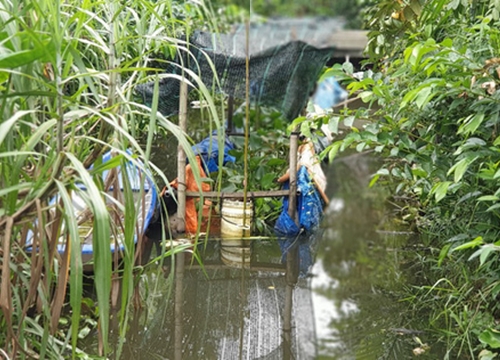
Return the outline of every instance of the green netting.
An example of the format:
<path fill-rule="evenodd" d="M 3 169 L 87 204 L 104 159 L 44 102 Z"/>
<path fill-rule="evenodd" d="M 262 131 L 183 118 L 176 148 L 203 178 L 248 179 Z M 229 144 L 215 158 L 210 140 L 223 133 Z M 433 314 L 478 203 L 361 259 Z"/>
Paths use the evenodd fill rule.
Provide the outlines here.
<path fill-rule="evenodd" d="M 299 20 L 275 20 L 256 25 L 251 25 L 248 33 L 249 43 L 249 67 L 250 99 L 252 104 L 277 108 L 289 120 L 296 118 L 304 107 L 315 86 L 316 81 L 322 69 L 333 53 L 334 48 L 329 40 L 332 34 L 341 28 L 341 22 L 331 19 L 301 19 Z M 189 53 L 185 51 L 179 53 L 175 60 L 165 66 L 165 73 L 181 75 L 182 71 L 180 63 L 197 74 L 208 88 L 236 98 L 245 99 L 246 87 L 246 40 L 247 32 L 244 25 L 236 27 L 230 34 L 216 34 L 197 31 L 189 38 Z M 159 82 L 159 111 L 168 116 L 178 112 L 179 102 L 179 80 L 172 77 L 164 77 Z M 137 91 L 143 98 L 146 104 L 150 105 L 153 97 L 154 82 L 137 86 Z"/>

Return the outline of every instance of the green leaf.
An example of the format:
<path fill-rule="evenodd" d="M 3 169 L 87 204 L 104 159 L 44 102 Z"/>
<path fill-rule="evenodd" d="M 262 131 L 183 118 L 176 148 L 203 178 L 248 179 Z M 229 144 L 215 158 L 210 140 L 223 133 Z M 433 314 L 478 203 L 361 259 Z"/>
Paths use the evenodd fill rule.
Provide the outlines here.
<path fill-rule="evenodd" d="M 338 128 L 340 120 L 340 117 L 336 116 L 329 118 L 328 127 L 328 129 L 334 134 L 338 134 Z"/>
<path fill-rule="evenodd" d="M 445 38 L 440 44 L 444 47 L 451 48 L 453 45 L 453 40 L 450 38 Z"/>
<path fill-rule="evenodd" d="M 426 87 L 418 92 L 415 99 L 415 103 L 419 109 L 421 109 L 431 100 L 434 95 L 432 92 L 433 88 L 431 87 Z"/>
<path fill-rule="evenodd" d="M 483 239 L 480 235 L 473 240 L 465 243 L 454 248 L 452 251 L 459 251 L 461 250 L 474 248 L 483 244 Z"/>
<path fill-rule="evenodd" d="M 372 178 L 369 184 L 369 186 L 370 188 L 374 186 L 380 177 L 380 174 L 375 174 Z"/>
<path fill-rule="evenodd" d="M 25 50 L 7 54 L 0 55 L 0 68 L 9 69 L 14 69 L 21 66 L 29 64 L 41 58 L 45 55 L 44 51 L 37 49 L 31 50 Z"/>
<path fill-rule="evenodd" d="M 286 164 L 287 162 L 286 160 L 277 158 L 271 158 L 267 163 L 268 166 L 280 166 Z"/>
<path fill-rule="evenodd" d="M 454 182 L 457 183 L 460 181 L 467 170 L 470 164 L 474 162 L 477 158 L 478 157 L 473 157 L 475 158 L 465 158 L 461 159 L 458 163 L 454 164 L 449 170 L 447 174 L 448 175 L 449 175 L 454 172 Z"/>
<path fill-rule="evenodd" d="M 333 162 L 333 161 L 339 150 L 342 144 L 342 141 L 338 141 L 334 143 L 331 146 L 325 150 L 328 151 L 328 158 L 330 163 Z"/>
<path fill-rule="evenodd" d="M 484 265 L 485 262 L 490 253 L 494 251 L 498 251 L 498 248 L 493 245 L 489 244 L 481 247 L 480 262 L 480 266 Z"/>
<path fill-rule="evenodd" d="M 490 212 L 499 208 L 500 208 L 500 203 L 496 203 L 498 204 L 495 204 L 489 207 L 489 208 L 485 211 Z"/>
<path fill-rule="evenodd" d="M 498 354 L 493 353 L 490 351 L 486 349 L 482 349 L 478 356 L 478 359 L 481 360 L 492 360 L 496 358 Z"/>
<path fill-rule="evenodd" d="M 421 15 L 422 11 L 422 7 L 419 0 L 412 0 L 410 3 L 410 7 L 413 12 L 417 17 Z"/>
<path fill-rule="evenodd" d="M 447 181 L 445 182 L 441 182 L 435 185 L 432 190 L 431 193 L 433 193 L 435 196 L 436 203 L 442 200 L 446 195 L 451 182 Z"/>
<path fill-rule="evenodd" d="M 113 156 L 107 161 L 96 166 L 89 170 L 89 173 L 93 176 L 100 174 L 105 171 L 108 170 L 115 168 L 120 165 L 120 163 L 124 157 L 122 154 L 118 154 L 114 156 Z"/>
<path fill-rule="evenodd" d="M 64 185 L 64 184 L 57 180 L 55 182 L 58 188 L 58 192 L 61 197 L 66 211 L 63 212 L 65 225 L 68 232 L 69 241 L 66 242 L 66 246 L 70 246 L 70 272 L 69 276 L 70 290 L 70 300 L 72 317 L 71 326 L 72 342 L 73 348 L 76 348 L 79 335 L 80 318 L 83 290 L 83 270 L 80 243 L 80 238 L 76 216 L 73 210 L 73 205 L 71 197 Z"/>
<path fill-rule="evenodd" d="M 412 167 L 411 171 L 413 175 L 417 177 L 424 178 L 428 177 L 429 174 L 423 169 L 419 167 Z"/>
<path fill-rule="evenodd" d="M 360 142 L 362 143 L 358 143 L 356 146 L 356 151 L 358 152 L 362 152 L 366 146 L 366 142 Z"/>
<path fill-rule="evenodd" d="M 262 188 L 267 189 L 273 188 L 272 187 L 276 178 L 276 175 L 273 173 L 266 173 L 262 178 L 260 182 L 261 182 L 261 184 Z"/>
<path fill-rule="evenodd" d="M 344 62 L 342 65 L 343 70 L 348 74 L 350 75 L 353 74 L 354 70 L 354 67 L 352 63 L 348 62 Z"/>
<path fill-rule="evenodd" d="M 293 121 L 288 127 L 289 131 L 294 131 L 295 128 L 300 125 L 307 120 L 307 118 L 303 116 L 301 116 L 297 118 L 293 120 Z"/>
<path fill-rule="evenodd" d="M 110 228 L 110 217 L 105 203 L 98 188 L 87 170 L 79 160 L 72 153 L 66 152 L 65 154 L 72 164 L 80 176 L 81 182 L 87 188 L 88 198 L 92 200 L 88 205 L 92 210 L 94 217 L 93 237 L 94 273 L 97 280 L 95 284 L 99 308 L 100 327 L 102 330 L 102 337 L 104 344 L 104 348 L 108 347 L 109 312 L 110 304 L 109 304 L 111 289 L 111 272 L 112 260 L 110 246 L 111 231 Z"/>
<path fill-rule="evenodd" d="M 344 125 L 347 127 L 352 127 L 354 122 L 355 118 L 354 116 L 346 116 L 348 117 L 344 118 Z"/>
<path fill-rule="evenodd" d="M 419 91 L 418 87 L 417 89 L 413 89 L 411 90 L 404 96 L 402 101 L 400 105 L 400 109 L 402 109 L 410 102 L 414 99 Z"/>
<path fill-rule="evenodd" d="M 478 198 L 477 201 L 498 201 L 500 198 L 494 195 L 486 195 Z"/>
<path fill-rule="evenodd" d="M 487 346 L 491 348 L 496 349 L 500 348 L 500 333 L 498 330 L 492 329 L 486 329 L 480 334 L 478 338 L 480 342 Z"/>
<path fill-rule="evenodd" d="M 11 129 L 17 121 L 26 115 L 35 112 L 33 111 L 19 111 L 13 114 L 13 116 L 7 120 L 2 122 L 0 125 L 0 145 L 2 144 L 4 140 L 9 134 Z"/>
<path fill-rule="evenodd" d="M 438 259 L 438 266 L 439 268 L 442 264 L 442 263 L 448 254 L 452 244 L 446 244 L 441 250 Z"/>
<path fill-rule="evenodd" d="M 32 187 L 33 185 L 33 183 L 18 183 L 18 184 L 2 189 L 0 189 L 0 197 L 1 197 L 14 191 L 19 191 L 24 189 L 28 189 Z"/>
<path fill-rule="evenodd" d="M 476 131 L 482 123 L 484 121 L 485 115 L 484 113 L 478 113 L 480 114 L 471 115 L 466 118 L 465 118 L 464 122 L 459 128 L 457 132 L 457 134 L 471 135 L 472 134 L 476 132 Z"/>
<path fill-rule="evenodd" d="M 373 92 L 371 91 L 363 91 L 358 95 L 364 103 L 368 103 L 373 97 Z"/>

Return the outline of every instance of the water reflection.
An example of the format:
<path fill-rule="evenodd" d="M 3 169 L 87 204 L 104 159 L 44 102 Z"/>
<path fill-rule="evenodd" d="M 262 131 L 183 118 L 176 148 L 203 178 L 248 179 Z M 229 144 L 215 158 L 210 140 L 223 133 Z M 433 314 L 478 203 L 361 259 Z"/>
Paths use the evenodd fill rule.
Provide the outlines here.
<path fill-rule="evenodd" d="M 299 264 L 298 247 L 291 248 L 286 257 L 286 265 L 281 265 L 281 256 L 277 242 L 261 244 L 255 242 L 252 246 L 251 265 L 239 268 L 225 265 L 220 259 L 220 244 L 212 240 L 202 252 L 204 260 L 204 268 L 193 264 L 183 254 L 175 258 L 175 290 L 169 299 L 165 293 L 164 303 L 159 305 L 151 316 L 142 313 L 143 319 L 134 330 L 135 334 L 126 344 L 123 358 L 145 359 L 157 358 L 192 359 L 316 359 L 314 321 L 309 279 L 297 277 Z M 258 256 L 263 250 L 267 255 Z M 147 318 L 153 319 L 148 323 Z"/>
<path fill-rule="evenodd" d="M 335 187 L 333 194 L 334 198 L 323 222 L 325 229 L 319 245 L 312 281 L 313 302 L 316 318 L 317 350 L 320 359 L 414 359 L 414 351 L 422 351 L 419 341 L 430 344 L 430 350 L 426 346 L 420 358 L 429 359 L 443 358 L 439 348 L 432 345 L 433 337 L 426 330 L 426 324 L 413 312 L 411 302 L 401 300 L 406 296 L 405 287 L 416 283 L 410 266 L 415 260 L 411 253 L 405 250 L 405 245 L 411 241 L 411 233 L 400 232 L 381 199 L 384 195 L 368 189 L 369 175 L 376 164 L 374 158 L 356 156 L 345 159 L 329 169 L 328 179 Z"/>

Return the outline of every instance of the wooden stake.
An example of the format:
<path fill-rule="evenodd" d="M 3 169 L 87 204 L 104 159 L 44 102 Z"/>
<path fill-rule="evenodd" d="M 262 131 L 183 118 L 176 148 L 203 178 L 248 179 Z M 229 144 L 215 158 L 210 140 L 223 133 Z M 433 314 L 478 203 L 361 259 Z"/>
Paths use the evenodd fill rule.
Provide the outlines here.
<path fill-rule="evenodd" d="M 178 166 L 177 170 L 178 174 L 178 190 L 177 188 L 178 206 L 177 215 L 181 222 L 180 232 L 184 232 L 186 220 L 185 218 L 186 206 L 186 155 L 180 143 L 178 144 Z M 180 130 L 184 133 L 186 133 L 187 127 L 187 110 L 188 88 L 186 81 L 181 81 L 180 88 L 179 113 L 179 124 Z"/>
<path fill-rule="evenodd" d="M 290 137 L 289 167 L 289 189 L 290 187 L 289 202 L 288 213 L 293 220 L 298 224 L 297 211 L 297 165 L 298 137 L 298 133 L 296 128 L 292 133 Z"/>

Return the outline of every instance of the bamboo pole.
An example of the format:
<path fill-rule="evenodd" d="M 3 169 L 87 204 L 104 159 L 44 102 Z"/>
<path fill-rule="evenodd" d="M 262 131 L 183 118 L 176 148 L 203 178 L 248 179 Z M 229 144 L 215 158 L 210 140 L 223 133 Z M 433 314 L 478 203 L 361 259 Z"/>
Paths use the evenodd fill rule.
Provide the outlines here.
<path fill-rule="evenodd" d="M 299 135 L 296 128 L 290 135 L 290 141 L 289 164 L 289 200 L 288 213 L 293 220 L 298 224 L 297 213 L 297 165 L 298 139 L 298 135 Z"/>
<path fill-rule="evenodd" d="M 245 25 L 246 34 L 246 38 L 245 49 L 246 53 L 245 60 L 245 81 L 246 79 L 245 88 L 245 116 L 244 131 L 245 135 L 244 140 L 244 164 L 243 203 L 243 224 L 246 224 L 247 209 L 248 183 L 248 163 L 249 135 L 250 107 L 250 60 L 249 51 L 250 23 L 248 18 Z"/>
<path fill-rule="evenodd" d="M 186 153 L 179 142 L 178 149 L 177 169 L 178 175 L 178 185 L 177 194 L 178 206 L 177 215 L 181 222 L 180 232 L 184 232 L 186 220 L 185 218 L 186 204 Z M 179 124 L 180 130 L 185 134 L 187 130 L 187 110 L 188 88 L 186 81 L 181 81 L 180 88 L 179 113 Z"/>

